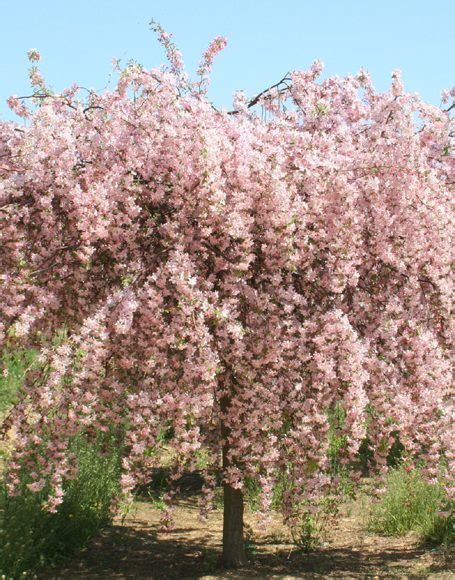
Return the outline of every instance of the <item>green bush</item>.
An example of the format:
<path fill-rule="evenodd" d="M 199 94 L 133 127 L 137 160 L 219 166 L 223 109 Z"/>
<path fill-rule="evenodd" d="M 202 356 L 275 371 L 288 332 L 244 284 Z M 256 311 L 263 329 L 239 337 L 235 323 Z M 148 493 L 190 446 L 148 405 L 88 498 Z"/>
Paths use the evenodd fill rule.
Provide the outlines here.
<path fill-rule="evenodd" d="M 73 442 L 73 449 L 78 457 L 79 469 L 77 478 L 66 483 L 64 500 L 56 513 L 50 513 L 43 510 L 42 505 L 45 499 L 44 493 L 33 493 L 26 488 L 27 477 L 24 473 L 22 494 L 13 497 L 8 496 L 4 484 L 1 490 L 0 521 L 0 572 L 8 578 L 18 578 L 22 574 L 31 572 L 46 564 L 54 563 L 82 548 L 93 535 L 111 520 L 110 504 L 113 497 L 119 492 L 120 452 L 114 441 L 106 441 L 106 437 L 94 443 L 88 443 L 84 438 L 80 437 Z M 108 447 L 108 452 L 101 452 Z"/>
<path fill-rule="evenodd" d="M 447 497 L 444 487 L 441 483 L 427 483 L 418 470 L 408 471 L 402 466 L 391 471 L 387 478 L 385 490 L 380 498 L 373 506 L 369 515 L 368 527 L 371 531 L 387 535 L 403 535 L 411 531 L 417 532 L 426 541 L 438 544 L 445 543 L 452 543 L 454 539 L 454 531 L 455 523 L 453 511 L 453 506 Z"/>
<path fill-rule="evenodd" d="M 0 421 L 4 414 L 11 406 L 14 403 L 18 389 L 22 384 L 26 371 L 32 366 L 36 358 L 36 352 L 32 350 L 19 350 L 11 352 L 4 352 L 0 357 Z"/>
<path fill-rule="evenodd" d="M 293 542 L 299 550 L 305 553 L 309 553 L 315 551 L 321 546 L 322 542 L 323 527 L 317 516 L 315 516 L 309 513 L 303 513 L 297 523 L 293 525 L 290 529 Z"/>
<path fill-rule="evenodd" d="M 26 486 L 29 481 L 26 471 L 22 475 L 21 494 L 13 497 L 7 495 L 5 485 L 0 482 L 0 573 L 9 578 L 17 578 L 26 573 L 30 573 L 44 565 L 53 563 L 83 547 L 92 536 L 111 519 L 110 504 L 119 491 L 121 448 L 118 438 L 111 434 L 101 434 L 96 441 L 89 442 L 84 436 L 78 436 L 72 443 L 72 449 L 77 457 L 79 471 L 76 479 L 66 482 L 64 501 L 56 513 L 45 512 L 42 508 L 45 498 L 45 490 L 40 493 L 31 492 Z M 14 402 L 28 369 L 32 367 L 36 358 L 36 351 L 5 351 L 0 357 L 0 420 Z"/>

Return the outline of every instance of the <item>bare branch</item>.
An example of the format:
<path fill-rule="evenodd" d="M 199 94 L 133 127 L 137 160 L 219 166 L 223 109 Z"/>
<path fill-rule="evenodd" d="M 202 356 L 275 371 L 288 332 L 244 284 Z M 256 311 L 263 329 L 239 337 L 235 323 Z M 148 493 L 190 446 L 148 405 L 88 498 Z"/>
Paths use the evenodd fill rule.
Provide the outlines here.
<path fill-rule="evenodd" d="M 286 84 L 291 81 L 290 74 L 288 71 L 285 76 L 281 80 L 260 92 L 247 103 L 247 108 L 251 108 L 257 104 L 263 96 L 270 92 L 274 89 L 279 87 L 284 84 L 287 90 L 289 89 L 289 85 Z M 234 115 L 239 113 L 239 110 L 228 111 L 228 114 Z"/>

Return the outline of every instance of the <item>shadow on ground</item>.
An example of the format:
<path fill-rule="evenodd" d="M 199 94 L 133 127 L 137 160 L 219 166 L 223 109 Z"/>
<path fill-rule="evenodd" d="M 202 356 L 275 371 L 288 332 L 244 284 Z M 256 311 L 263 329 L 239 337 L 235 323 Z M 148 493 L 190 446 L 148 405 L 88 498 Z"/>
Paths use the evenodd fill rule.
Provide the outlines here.
<path fill-rule="evenodd" d="M 179 482 L 182 497 L 177 503 L 174 515 L 175 527 L 171 533 L 160 532 L 160 513 L 156 504 L 166 480 L 166 470 L 157 470 L 150 484 L 140 490 L 140 496 L 125 521 L 105 528 L 82 553 L 56 568 L 41 573 L 38 578 L 49 580 L 80 578 L 89 580 L 122 578 L 127 579 L 245 578 L 364 578 L 374 577 L 401 578 L 429 578 L 450 579 L 455 577 L 449 570 L 451 563 L 449 553 L 419 545 L 414 538 L 385 538 L 368 534 L 363 525 L 361 505 L 353 504 L 348 512 L 336 522 L 324 547 L 310 554 L 301 553 L 290 543 L 279 518 L 271 524 L 267 532 L 259 532 L 254 514 L 247 512 L 246 521 L 249 528 L 256 530 L 249 548 L 249 559 L 246 566 L 234 572 L 223 571 L 219 565 L 222 531 L 222 515 L 220 511 L 213 511 L 206 522 L 198 521 L 198 501 L 202 480 L 197 472 L 186 474 Z"/>
<path fill-rule="evenodd" d="M 320 577 L 365 578 L 373 574 L 386 577 L 427 577 L 429 573 L 444 572 L 446 563 L 435 564 L 418 574 L 410 574 L 409 563 L 422 557 L 426 552 L 425 548 L 383 550 L 373 554 L 345 548 L 326 548 L 314 553 L 304 554 L 291 549 L 280 549 L 278 544 L 272 554 L 273 543 L 265 540 L 254 544 L 254 554 L 250 554 L 248 564 L 239 571 L 228 573 L 220 569 L 218 563 L 220 548 L 213 545 L 213 541 L 208 540 L 190 541 L 176 540 L 173 536 L 190 533 L 195 530 L 176 528 L 174 532 L 165 536 L 154 529 L 143 529 L 114 525 L 104 530 L 77 559 L 54 571 L 50 570 L 38 577 L 44 579 L 69 579 L 73 578 L 102 579 L 115 578 L 134 579 L 198 578 L 214 576 L 218 578 L 264 578 L 277 577 L 316 578 Z"/>

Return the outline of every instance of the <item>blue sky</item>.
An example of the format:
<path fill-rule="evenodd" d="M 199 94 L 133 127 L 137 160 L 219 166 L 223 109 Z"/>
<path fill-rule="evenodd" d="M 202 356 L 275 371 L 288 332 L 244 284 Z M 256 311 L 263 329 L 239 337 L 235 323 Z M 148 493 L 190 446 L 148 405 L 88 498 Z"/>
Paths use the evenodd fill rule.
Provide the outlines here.
<path fill-rule="evenodd" d="M 314 59 L 324 60 L 326 75 L 356 73 L 362 66 L 370 71 L 376 86 L 382 90 L 387 87 L 393 68 L 402 69 L 406 88 L 439 105 L 441 89 L 453 87 L 455 67 L 455 0 L 229 0 L 84 0 L 26 0 L 15 2 L 0 0 L 0 119 L 13 118 L 4 100 L 11 94 L 29 94 L 26 51 L 36 47 L 42 54 L 41 69 L 49 84 L 58 91 L 74 82 L 90 88 L 103 89 L 109 81 L 113 57 L 125 62 L 132 58 L 149 68 L 162 64 L 165 54 L 147 25 L 152 17 L 161 22 L 182 51 L 189 71 L 195 70 L 201 54 L 214 36 L 223 35 L 228 38 L 228 46 L 215 62 L 210 97 L 217 106 L 230 107 L 234 90 L 242 89 L 251 95 L 277 81 L 289 70 L 307 68 Z"/>

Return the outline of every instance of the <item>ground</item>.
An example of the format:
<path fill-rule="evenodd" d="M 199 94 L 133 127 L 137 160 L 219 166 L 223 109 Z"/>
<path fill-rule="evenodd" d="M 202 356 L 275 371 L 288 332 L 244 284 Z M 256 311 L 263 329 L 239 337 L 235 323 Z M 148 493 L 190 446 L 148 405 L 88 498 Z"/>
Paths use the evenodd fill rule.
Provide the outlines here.
<path fill-rule="evenodd" d="M 79 556 L 57 569 L 48 569 L 40 575 L 41 579 L 119 579 L 248 578 L 424 578 L 455 579 L 452 554 L 446 550 L 422 546 L 414 534 L 399 538 L 381 537 L 367 532 L 365 528 L 365 506 L 361 498 L 344 506 L 342 511 L 328 531 L 322 547 L 310 554 L 300 553 L 291 542 L 288 533 L 276 517 L 266 531 L 260 531 L 255 513 L 248 512 L 246 516 L 247 527 L 252 529 L 252 541 L 249 545 L 249 564 L 236 572 L 223 572 L 218 566 L 222 523 L 221 510 L 214 511 L 205 524 L 198 520 L 197 496 L 189 495 L 178 502 L 175 513 L 176 528 L 172 533 L 160 532 L 159 518 L 160 514 L 155 503 L 144 498 L 134 504 L 133 509 L 123 521 L 118 519 L 101 533 Z"/>

